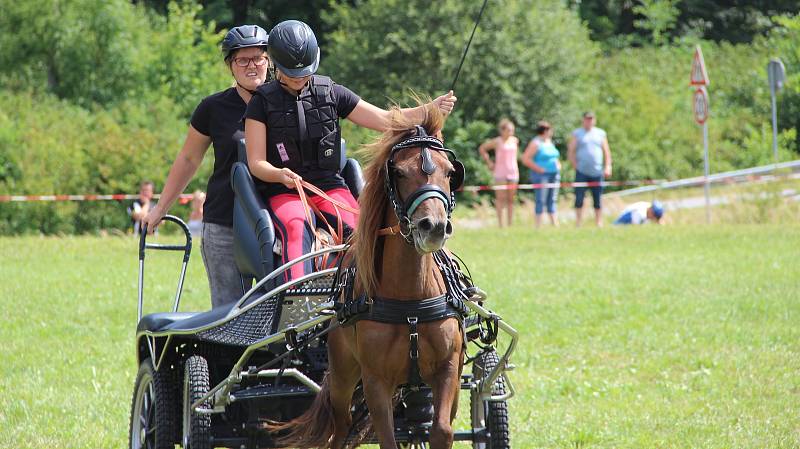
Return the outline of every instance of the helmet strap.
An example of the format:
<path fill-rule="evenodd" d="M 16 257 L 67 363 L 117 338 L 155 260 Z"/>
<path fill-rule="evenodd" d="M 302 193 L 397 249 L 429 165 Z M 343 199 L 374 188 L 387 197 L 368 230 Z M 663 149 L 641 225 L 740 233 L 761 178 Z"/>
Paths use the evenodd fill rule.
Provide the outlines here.
<path fill-rule="evenodd" d="M 236 80 L 236 85 L 246 91 L 252 95 L 254 95 L 256 94 L 256 90 L 252 90 L 248 89 L 241 84 L 237 81 Z"/>

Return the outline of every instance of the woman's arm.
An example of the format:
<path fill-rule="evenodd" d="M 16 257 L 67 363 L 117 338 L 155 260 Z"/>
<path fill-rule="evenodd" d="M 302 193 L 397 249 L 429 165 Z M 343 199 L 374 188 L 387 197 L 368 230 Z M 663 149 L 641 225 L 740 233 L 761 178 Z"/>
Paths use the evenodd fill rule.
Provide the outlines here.
<path fill-rule="evenodd" d="M 202 162 L 204 156 L 211 142 L 211 138 L 201 133 L 190 124 L 185 141 L 169 172 L 166 182 L 158 202 L 143 219 L 143 224 L 148 224 L 148 232 L 152 233 L 177 198 L 184 190 Z"/>
<path fill-rule="evenodd" d="M 539 148 L 538 142 L 535 140 L 531 140 L 527 146 L 523 154 L 522 159 L 522 163 L 527 167 L 537 173 L 544 173 L 544 169 L 534 162 L 533 160 L 535 156 L 538 152 Z"/>
<path fill-rule="evenodd" d="M 490 150 L 494 150 L 496 145 L 496 139 L 490 139 L 481 144 L 478 149 L 479 153 L 481 157 L 486 163 L 490 170 L 494 170 L 494 165 L 493 161 L 489 158 L 488 151 Z"/>
<path fill-rule="evenodd" d="M 359 100 L 356 106 L 347 118 L 357 125 L 381 132 L 385 131 L 390 115 L 389 111 L 382 109 L 363 100 Z M 457 99 L 451 90 L 448 93 L 437 98 L 431 102 L 446 116 L 452 111 Z M 412 108 L 402 108 L 401 111 L 403 115 L 413 121 L 420 121 L 424 119 L 425 109 L 425 105 Z"/>
<path fill-rule="evenodd" d="M 253 175 L 265 182 L 272 182 L 284 184 L 287 188 L 295 188 L 294 179 L 301 177 L 287 168 L 277 168 L 266 160 L 267 128 L 265 124 L 257 120 L 247 118 L 245 121 L 245 133 L 246 149 L 249 169 Z"/>

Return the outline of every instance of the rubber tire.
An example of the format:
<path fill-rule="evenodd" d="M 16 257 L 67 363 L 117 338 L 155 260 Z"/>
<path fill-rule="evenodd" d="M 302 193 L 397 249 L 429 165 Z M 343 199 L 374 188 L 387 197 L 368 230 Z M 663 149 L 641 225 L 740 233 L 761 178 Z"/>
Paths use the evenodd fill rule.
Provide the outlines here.
<path fill-rule="evenodd" d="M 157 372 L 152 368 L 152 364 L 149 358 L 141 362 L 136 378 L 132 401 L 129 431 L 129 448 L 134 449 L 146 448 L 151 449 L 173 449 L 177 441 L 176 437 L 179 422 L 178 417 L 178 386 L 173 372 L 164 370 Z M 143 427 L 140 419 L 144 405 L 145 396 L 149 398 L 152 410 L 147 414 Z M 147 434 L 151 424 L 155 424 L 155 430 L 150 441 L 142 441 L 142 434 Z"/>
<path fill-rule="evenodd" d="M 490 432 L 491 437 L 489 443 L 473 442 L 473 449 L 507 449 L 511 447 L 510 440 L 509 418 L 508 409 L 506 401 L 482 401 L 474 389 L 471 393 L 471 422 L 473 429 L 484 427 Z M 472 371 L 475 381 L 483 379 L 499 362 L 500 358 L 495 350 L 484 351 L 473 361 Z M 505 380 L 501 376 L 495 383 L 492 394 L 506 394 Z"/>
<path fill-rule="evenodd" d="M 183 416 L 183 449 L 212 449 L 211 434 L 211 415 L 192 412 L 189 409 L 192 403 L 208 393 L 210 386 L 209 372 L 207 360 L 201 356 L 195 355 L 186 360 L 184 367 Z"/>

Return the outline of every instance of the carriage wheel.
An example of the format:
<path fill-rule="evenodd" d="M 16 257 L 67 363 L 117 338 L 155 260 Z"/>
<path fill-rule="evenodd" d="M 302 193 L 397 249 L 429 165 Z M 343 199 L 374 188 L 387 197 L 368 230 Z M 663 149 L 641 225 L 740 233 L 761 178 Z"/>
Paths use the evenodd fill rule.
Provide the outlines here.
<path fill-rule="evenodd" d="M 473 442 L 473 449 L 505 449 L 510 448 L 510 438 L 508 410 L 506 401 L 483 401 L 474 389 L 471 393 L 471 424 L 473 429 L 484 428 L 491 434 L 488 442 Z M 474 378 L 476 381 L 484 378 L 499 362 L 500 358 L 494 349 L 482 351 L 475 360 L 472 369 Z M 493 387 L 493 394 L 505 394 L 506 390 L 504 379 L 500 376 Z"/>
<path fill-rule="evenodd" d="M 193 449 L 211 449 L 211 415 L 190 410 L 191 404 L 208 393 L 210 386 L 208 364 L 205 358 L 196 355 L 191 357 L 185 362 L 184 371 L 183 414 L 183 447 Z"/>
<path fill-rule="evenodd" d="M 129 434 L 129 449 L 174 449 L 177 424 L 177 389 L 171 372 L 162 370 L 158 372 L 154 371 L 150 359 L 146 359 L 140 365 L 136 379 L 132 404 Z"/>

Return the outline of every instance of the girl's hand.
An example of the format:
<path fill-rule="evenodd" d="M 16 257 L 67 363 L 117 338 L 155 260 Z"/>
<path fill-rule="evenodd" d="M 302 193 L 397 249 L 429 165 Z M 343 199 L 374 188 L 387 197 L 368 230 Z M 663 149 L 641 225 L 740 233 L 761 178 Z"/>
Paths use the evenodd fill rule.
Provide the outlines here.
<path fill-rule="evenodd" d="M 297 188 L 296 187 L 294 179 L 301 180 L 303 179 L 291 170 L 287 168 L 279 168 L 276 174 L 277 178 L 275 182 L 281 183 L 288 188 L 293 189 Z"/>
<path fill-rule="evenodd" d="M 433 104 L 440 110 L 445 117 L 451 113 L 454 108 L 457 98 L 451 89 L 447 94 L 440 96 L 433 100 Z"/>

